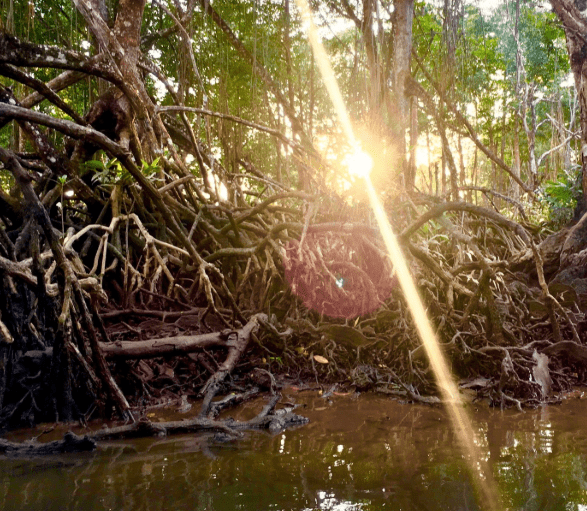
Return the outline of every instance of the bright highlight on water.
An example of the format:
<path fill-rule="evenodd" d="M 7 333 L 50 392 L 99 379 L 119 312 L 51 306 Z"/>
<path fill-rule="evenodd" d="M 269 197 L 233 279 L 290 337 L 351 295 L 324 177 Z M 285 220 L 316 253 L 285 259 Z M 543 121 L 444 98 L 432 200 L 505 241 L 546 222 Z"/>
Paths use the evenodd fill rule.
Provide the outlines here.
<path fill-rule="evenodd" d="M 400 285 L 410 309 L 420 337 L 425 348 L 452 422 L 456 434 L 463 444 L 463 450 L 477 489 L 480 508 L 489 511 L 498 511 L 503 509 L 496 483 L 485 458 L 479 446 L 473 427 L 447 365 L 411 275 L 396 238 L 369 176 L 372 164 L 371 158 L 361 150 L 354 134 L 350 119 L 331 66 L 312 19 L 312 14 L 307 0 L 296 0 L 322 77 L 350 146 L 356 149 L 347 161 L 351 173 L 363 177 L 370 201 L 387 250 L 395 269 Z"/>

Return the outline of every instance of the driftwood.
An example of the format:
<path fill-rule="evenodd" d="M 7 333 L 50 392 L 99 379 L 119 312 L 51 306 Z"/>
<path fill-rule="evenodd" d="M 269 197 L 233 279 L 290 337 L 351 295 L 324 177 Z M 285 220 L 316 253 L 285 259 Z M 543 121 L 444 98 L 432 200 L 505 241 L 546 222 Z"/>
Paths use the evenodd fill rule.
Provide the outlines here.
<path fill-rule="evenodd" d="M 226 435 L 230 438 L 242 437 L 242 431 L 257 429 L 267 429 L 273 433 L 278 433 L 290 427 L 303 425 L 308 423 L 309 419 L 293 413 L 293 406 L 277 410 L 273 409 L 281 396 L 275 396 L 254 419 L 246 421 L 237 421 L 233 419 L 219 420 L 201 416 L 180 421 L 158 422 L 152 422 L 146 419 L 142 419 L 132 424 L 100 430 L 87 436 L 94 440 L 100 440 L 120 438 L 129 438 L 153 436 L 166 436 L 170 434 L 189 433 L 200 431 L 213 431 Z"/>
<path fill-rule="evenodd" d="M 65 434 L 63 440 L 41 443 L 36 441 L 14 442 L 0 439 L 0 453 L 9 456 L 28 457 L 47 456 L 67 453 L 91 451 L 96 449 L 98 441 L 109 439 L 133 438 L 155 436 L 166 436 L 171 434 L 190 433 L 201 431 L 214 431 L 221 435 L 217 438 L 223 440 L 241 437 L 244 430 L 266 429 L 275 434 L 291 427 L 299 426 L 309 423 L 308 419 L 294 413 L 291 406 L 274 411 L 274 407 L 280 396 L 274 396 L 268 405 L 253 419 L 246 421 L 237 421 L 233 419 L 219 420 L 201 416 L 181 421 L 159 422 L 152 422 L 144 418 L 129 425 L 107 428 L 81 436 L 69 432 Z"/>
<path fill-rule="evenodd" d="M 292 426 L 305 424 L 309 420 L 294 413 L 292 406 L 279 410 L 274 410 L 281 396 L 276 390 L 277 385 L 272 375 L 267 371 L 258 369 L 269 377 L 271 394 L 271 400 L 254 419 L 241 422 L 232 419 L 218 420 L 217 416 L 224 409 L 250 399 L 260 393 L 257 388 L 238 394 L 231 394 L 219 401 L 212 401 L 217 394 L 224 379 L 234 368 L 246 348 L 251 335 L 259 328 L 259 324 L 268 320 L 266 314 L 256 314 L 240 329 L 200 335 L 172 337 L 140 341 L 117 342 L 108 344 L 102 343 L 101 348 L 106 358 L 133 359 L 185 354 L 213 346 L 228 347 L 228 354 L 225 361 L 208 380 L 199 392 L 204 398 L 201 410 L 197 417 L 180 421 L 164 422 L 152 422 L 145 418 L 131 424 L 102 430 L 92 433 L 89 437 L 95 440 L 110 438 L 124 438 L 140 436 L 162 436 L 173 433 L 184 433 L 207 430 L 215 431 L 232 437 L 241 435 L 240 431 L 252 429 L 268 429 L 272 432 L 278 432 Z"/>
<path fill-rule="evenodd" d="M 33 441 L 18 443 L 0 439 L 0 453 L 12 456 L 32 457 L 76 452 L 91 451 L 96 448 L 96 442 L 88 436 L 79 436 L 71 432 L 67 432 L 64 436 L 63 440 L 41 443 Z"/>
<path fill-rule="evenodd" d="M 251 399 L 259 395 L 259 389 L 255 388 L 243 393 L 231 394 L 220 400 L 213 402 L 206 400 L 198 416 L 178 421 L 153 422 L 145 417 L 132 423 L 91 432 L 83 436 L 79 436 L 71 432 L 65 434 L 63 440 L 41 443 L 35 440 L 19 443 L 0 439 L 0 452 L 9 456 L 32 457 L 94 450 L 101 440 L 147 437 L 206 431 L 217 432 L 219 440 L 227 440 L 242 437 L 244 430 L 268 429 L 272 433 L 278 433 L 288 428 L 307 424 L 310 420 L 293 412 L 296 407 L 291 405 L 278 410 L 274 409 L 282 396 L 272 387 L 270 400 L 254 418 L 246 421 L 237 421 L 231 418 L 221 420 L 217 418 L 221 411 Z M 273 383 L 273 376 L 267 373 Z"/>
<path fill-rule="evenodd" d="M 105 357 L 111 359 L 136 359 L 185 354 L 214 346 L 225 347 L 236 354 L 231 358 L 241 355 L 246 348 L 251 335 L 258 329 L 259 321 L 267 321 L 267 316 L 263 314 L 258 314 L 253 316 L 245 326 L 238 330 L 225 330 L 221 332 L 187 336 L 181 336 L 152 339 L 144 341 L 120 341 L 109 343 L 100 343 L 101 350 Z M 235 363 L 226 369 L 231 370 Z"/>

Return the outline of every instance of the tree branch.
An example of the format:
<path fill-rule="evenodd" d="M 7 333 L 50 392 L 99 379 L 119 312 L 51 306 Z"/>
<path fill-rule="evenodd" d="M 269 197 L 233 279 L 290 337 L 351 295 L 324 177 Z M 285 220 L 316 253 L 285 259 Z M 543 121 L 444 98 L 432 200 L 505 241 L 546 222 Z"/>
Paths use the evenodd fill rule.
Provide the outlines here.
<path fill-rule="evenodd" d="M 124 85 L 122 78 L 104 58 L 103 54 L 93 57 L 88 57 L 79 53 L 57 47 L 45 45 L 35 45 L 31 43 L 22 41 L 15 37 L 6 33 L 0 33 L 0 63 L 26 67 L 55 68 L 79 71 L 102 78 L 119 86 Z"/>
<path fill-rule="evenodd" d="M 474 128 L 466 118 L 450 100 L 442 93 L 441 89 L 432 77 L 418 57 L 414 50 L 412 54 L 415 60 L 417 61 L 425 75 L 449 110 L 451 110 L 460 122 L 464 124 L 467 130 L 469 137 L 481 151 L 501 168 L 508 173 L 515 182 L 519 184 L 522 189 L 532 197 L 534 197 L 534 191 L 526 185 L 501 158 L 494 154 L 478 137 Z M 416 80 L 411 77 L 407 77 L 406 90 L 414 90 L 415 94 L 423 99 L 429 107 L 433 104 L 428 93 Z"/>

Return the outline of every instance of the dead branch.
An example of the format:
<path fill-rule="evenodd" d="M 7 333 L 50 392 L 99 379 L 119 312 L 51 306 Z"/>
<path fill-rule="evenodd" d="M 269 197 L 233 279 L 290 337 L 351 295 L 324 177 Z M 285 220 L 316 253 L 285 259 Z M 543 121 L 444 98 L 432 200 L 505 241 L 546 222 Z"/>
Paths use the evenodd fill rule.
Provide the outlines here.
<path fill-rule="evenodd" d="M 229 348 L 240 348 L 243 343 L 245 347 L 249 337 L 259 326 L 259 321 L 266 319 L 266 315 L 259 314 L 252 317 L 250 321 L 242 328 L 233 332 L 228 331 L 188 336 L 181 336 L 153 339 L 145 341 L 119 341 L 111 343 L 100 343 L 100 348 L 106 358 L 111 359 L 134 359 L 151 358 L 161 356 L 178 355 L 190 353 L 214 346 Z M 234 333 L 238 336 L 239 342 L 230 336 Z M 238 352 L 243 353 L 241 348 Z"/>

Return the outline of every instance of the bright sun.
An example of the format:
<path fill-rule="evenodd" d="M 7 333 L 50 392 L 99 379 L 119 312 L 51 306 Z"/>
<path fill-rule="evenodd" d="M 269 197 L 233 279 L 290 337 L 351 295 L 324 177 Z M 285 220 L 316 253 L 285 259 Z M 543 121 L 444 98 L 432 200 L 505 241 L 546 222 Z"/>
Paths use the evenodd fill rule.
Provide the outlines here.
<path fill-rule="evenodd" d="M 347 166 L 350 174 L 353 176 L 364 178 L 369 176 L 373 167 L 373 160 L 370 155 L 357 146 L 354 151 L 345 158 L 344 162 Z"/>

